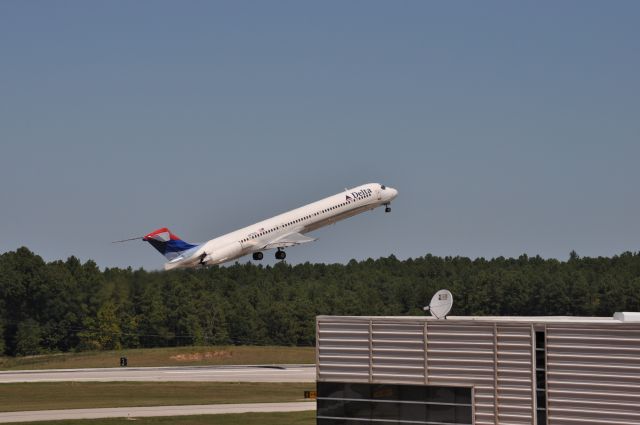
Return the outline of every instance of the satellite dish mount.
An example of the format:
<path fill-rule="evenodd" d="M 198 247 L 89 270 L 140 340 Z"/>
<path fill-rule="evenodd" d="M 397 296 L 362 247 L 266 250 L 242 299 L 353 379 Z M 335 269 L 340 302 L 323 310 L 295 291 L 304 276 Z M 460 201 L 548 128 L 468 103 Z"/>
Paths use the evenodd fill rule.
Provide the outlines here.
<path fill-rule="evenodd" d="M 424 307 L 422 310 L 429 311 L 431 315 L 437 319 L 446 319 L 447 314 L 449 313 L 452 307 L 453 303 L 453 297 L 450 291 L 443 289 L 436 292 L 428 306 Z"/>

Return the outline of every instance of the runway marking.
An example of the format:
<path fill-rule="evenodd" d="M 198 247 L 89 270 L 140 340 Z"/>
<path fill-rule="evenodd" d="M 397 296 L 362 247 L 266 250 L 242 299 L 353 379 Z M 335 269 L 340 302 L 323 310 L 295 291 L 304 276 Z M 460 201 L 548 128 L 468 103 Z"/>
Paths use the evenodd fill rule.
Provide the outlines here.
<path fill-rule="evenodd" d="M 208 374 L 234 373 L 243 373 L 254 374 L 257 372 L 254 370 L 220 370 L 218 371 L 179 371 L 163 372 L 166 374 L 199 374 L 199 375 L 207 373 Z M 273 376 L 289 372 L 303 372 L 306 370 L 300 369 L 289 369 L 287 370 L 282 370 L 278 372 L 275 372 Z M 260 373 L 260 376 L 270 376 L 264 373 Z"/>
<path fill-rule="evenodd" d="M 119 381 L 130 382 L 138 381 L 143 382 L 177 382 L 190 381 L 213 382 L 231 381 L 236 382 L 313 382 L 315 378 L 315 365 L 293 365 L 270 365 L 250 365 L 246 366 L 237 365 L 206 367 L 194 367 L 190 366 L 165 368 L 131 368 L 77 369 L 37 371 L 0 371 L 0 383 L 37 382 L 115 382 Z"/>
<path fill-rule="evenodd" d="M 73 381 L 90 381 L 109 382 L 110 380 L 117 379 L 130 380 L 131 378 L 135 378 L 140 379 L 140 377 L 124 376 L 115 376 L 113 377 L 108 377 L 108 381 L 100 381 L 107 378 L 104 377 L 88 378 L 77 377 L 79 378 L 44 378 L 32 380 L 17 379 L 7 380 L 0 380 L 0 383 L 31 382 L 47 382 L 52 381 L 56 382 Z M 153 379 L 152 377 L 147 379 Z"/>
<path fill-rule="evenodd" d="M 213 414 L 259 412 L 287 412 L 316 410 L 316 402 L 285 402 L 283 403 L 256 403 L 234 404 L 198 405 L 164 406 L 140 407 L 108 408 L 81 409 L 34 411 L 4 412 L 0 414 L 0 423 L 17 422 L 26 422 L 50 420 L 90 419 L 116 417 L 128 417 L 132 418 L 139 417 L 178 416 Z"/>

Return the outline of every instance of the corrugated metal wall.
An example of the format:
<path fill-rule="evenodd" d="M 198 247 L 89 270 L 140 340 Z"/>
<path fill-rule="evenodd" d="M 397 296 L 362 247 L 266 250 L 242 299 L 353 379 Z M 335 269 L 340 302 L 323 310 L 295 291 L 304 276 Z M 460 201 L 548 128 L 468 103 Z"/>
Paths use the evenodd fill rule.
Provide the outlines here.
<path fill-rule="evenodd" d="M 440 322 L 427 322 L 427 384 L 444 383 L 451 385 L 462 384 L 474 386 L 474 415 L 476 424 L 493 424 L 495 413 L 495 372 L 494 325 L 461 324 L 451 323 L 444 321 Z"/>
<path fill-rule="evenodd" d="M 474 387 L 474 423 L 478 425 L 499 424 L 535 424 L 535 384 L 534 380 L 535 330 L 546 330 L 548 424 L 555 425 L 595 424 L 620 425 L 640 425 L 640 324 L 534 324 L 504 321 L 486 322 L 456 320 L 428 320 L 417 318 L 365 318 L 320 316 L 317 323 L 317 380 L 322 381 L 424 384 Z"/>
<path fill-rule="evenodd" d="M 549 324 L 547 328 L 547 380 L 549 423 L 553 425 L 597 424 L 620 425 L 640 425 L 640 325 L 619 324 L 615 327 L 581 326 L 571 326 L 560 324 Z"/>
<path fill-rule="evenodd" d="M 335 321 L 331 319 L 317 321 L 317 341 L 316 346 L 317 354 L 317 380 L 340 382 L 371 382 L 370 359 L 371 354 L 370 321 L 340 321 L 337 317 Z"/>
<path fill-rule="evenodd" d="M 533 339 L 534 335 L 532 325 L 495 324 L 497 331 L 497 360 L 498 372 L 496 377 L 498 405 L 497 412 L 499 424 L 534 424 L 535 399 L 534 401 L 535 390 L 533 357 L 534 353 Z"/>
<path fill-rule="evenodd" d="M 531 325 L 519 326 L 438 321 L 365 319 L 332 317 L 318 320 L 318 381 L 395 383 L 445 385 L 474 387 L 475 424 L 496 424 L 496 412 L 501 424 L 532 424 L 532 346 Z M 500 402 L 498 410 L 495 402 L 496 396 Z"/>

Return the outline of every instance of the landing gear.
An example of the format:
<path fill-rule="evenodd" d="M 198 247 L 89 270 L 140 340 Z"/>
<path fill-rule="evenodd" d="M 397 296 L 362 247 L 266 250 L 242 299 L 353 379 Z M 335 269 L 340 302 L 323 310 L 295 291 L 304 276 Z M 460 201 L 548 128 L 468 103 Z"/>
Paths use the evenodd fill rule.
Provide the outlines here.
<path fill-rule="evenodd" d="M 254 252 L 252 256 L 253 256 L 253 260 L 254 260 L 258 261 L 263 259 L 263 253 L 261 252 Z"/>
<path fill-rule="evenodd" d="M 385 204 L 385 213 L 390 213 L 391 211 L 391 209 L 390 204 Z"/>
<path fill-rule="evenodd" d="M 279 260 L 284 260 L 286 257 L 286 253 L 283 251 L 279 249 L 278 249 L 275 254 L 275 258 Z"/>

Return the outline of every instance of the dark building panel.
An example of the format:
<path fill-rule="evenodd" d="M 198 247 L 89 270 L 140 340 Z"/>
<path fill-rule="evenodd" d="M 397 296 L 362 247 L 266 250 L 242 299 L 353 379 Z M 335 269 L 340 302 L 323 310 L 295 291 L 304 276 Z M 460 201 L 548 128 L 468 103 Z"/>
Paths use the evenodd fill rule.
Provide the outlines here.
<path fill-rule="evenodd" d="M 472 424 L 471 388 L 415 385 L 361 384 L 330 382 L 318 382 L 317 415 L 319 425 L 349 425 L 356 422 L 361 425 L 370 423 L 399 424 Z"/>

